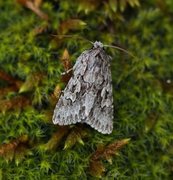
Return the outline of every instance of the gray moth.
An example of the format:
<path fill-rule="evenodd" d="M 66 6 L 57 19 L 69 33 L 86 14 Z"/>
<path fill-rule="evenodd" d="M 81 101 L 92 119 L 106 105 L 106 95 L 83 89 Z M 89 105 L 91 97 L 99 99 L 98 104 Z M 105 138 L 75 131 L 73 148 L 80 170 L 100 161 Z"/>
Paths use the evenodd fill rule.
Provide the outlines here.
<path fill-rule="evenodd" d="M 63 125 L 67 125 L 74 124 L 78 122 L 87 124 L 98 131 L 104 134 L 110 134 L 113 129 L 113 103 L 112 86 L 112 82 L 110 66 L 110 62 L 111 58 L 106 53 L 101 42 L 96 41 L 94 44 L 92 49 L 84 51 L 77 59 L 76 63 L 73 67 L 73 74 L 64 90 L 61 95 L 58 101 L 54 110 L 53 119 L 53 124 Z"/>

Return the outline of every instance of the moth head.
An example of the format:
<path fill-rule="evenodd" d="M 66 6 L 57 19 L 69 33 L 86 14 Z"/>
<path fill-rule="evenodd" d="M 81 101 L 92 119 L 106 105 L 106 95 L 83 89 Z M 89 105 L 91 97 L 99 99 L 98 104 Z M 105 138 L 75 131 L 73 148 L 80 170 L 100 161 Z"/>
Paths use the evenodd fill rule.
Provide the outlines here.
<path fill-rule="evenodd" d="M 95 41 L 93 45 L 95 49 L 96 48 L 103 48 L 103 44 L 99 41 Z"/>

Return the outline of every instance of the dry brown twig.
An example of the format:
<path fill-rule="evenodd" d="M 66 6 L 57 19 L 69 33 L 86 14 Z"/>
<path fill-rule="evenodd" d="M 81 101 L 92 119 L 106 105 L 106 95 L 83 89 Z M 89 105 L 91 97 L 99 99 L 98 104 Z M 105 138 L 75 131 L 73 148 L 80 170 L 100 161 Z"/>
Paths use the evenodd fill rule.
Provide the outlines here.
<path fill-rule="evenodd" d="M 35 1 L 27 0 L 17 0 L 18 3 L 27 8 L 31 10 L 36 14 L 42 19 L 48 21 L 49 18 L 48 15 L 41 10 L 40 7 L 42 3 L 42 1 L 40 0 L 33 0 Z"/>

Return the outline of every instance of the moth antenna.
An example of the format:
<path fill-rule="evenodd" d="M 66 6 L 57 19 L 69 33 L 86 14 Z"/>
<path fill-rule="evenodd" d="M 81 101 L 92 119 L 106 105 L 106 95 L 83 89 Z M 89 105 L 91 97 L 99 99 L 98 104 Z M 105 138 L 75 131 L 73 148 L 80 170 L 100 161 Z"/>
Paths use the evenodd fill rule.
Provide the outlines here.
<path fill-rule="evenodd" d="M 130 52 L 120 47 L 112 45 L 104 45 L 104 47 L 109 47 L 117 49 L 124 52 L 128 54 L 134 58 L 136 59 L 137 57 Z"/>
<path fill-rule="evenodd" d="M 81 36 L 75 35 L 65 35 L 61 34 L 63 35 L 59 34 L 57 35 L 51 35 L 56 37 L 60 37 L 64 38 L 62 37 L 67 38 L 73 37 L 71 38 L 81 39 L 86 41 L 92 44 L 93 44 L 95 43 Z"/>

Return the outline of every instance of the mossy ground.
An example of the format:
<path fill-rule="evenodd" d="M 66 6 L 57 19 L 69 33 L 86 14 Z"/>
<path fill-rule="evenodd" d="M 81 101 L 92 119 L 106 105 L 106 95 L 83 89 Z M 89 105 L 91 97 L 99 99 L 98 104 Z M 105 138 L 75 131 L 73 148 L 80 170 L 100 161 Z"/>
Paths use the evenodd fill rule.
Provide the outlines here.
<path fill-rule="evenodd" d="M 0 128 L 0 179 L 16 180 L 61 179 L 95 179 L 99 177 L 103 179 L 130 179 L 134 180 L 143 179 L 150 180 L 171 179 L 173 167 L 173 82 L 173 28 L 172 24 L 173 4 L 172 0 L 160 1 L 152 1 L 124 0 L 120 2 L 116 0 L 94 1 L 77 0 L 71 1 L 45 0 L 41 5 L 40 10 L 49 16 L 49 20 L 37 15 L 26 6 L 27 1 L 7 1 L 0 1 Z M 99 40 L 105 44 L 118 44 L 134 54 L 136 58 L 112 48 L 106 48 L 107 53 L 112 56 L 112 72 L 115 113 L 113 134 L 104 135 L 85 125 L 76 125 L 65 128 L 58 127 L 52 124 L 51 118 L 56 101 L 54 90 L 56 86 L 63 88 L 63 83 L 60 73 L 64 71 L 61 59 L 66 48 L 73 63 L 83 50 L 90 48 L 91 44 L 84 39 L 76 38 L 76 35 L 92 41 Z M 95 164 L 97 171 L 94 175 L 90 163 L 92 155 L 99 146 L 107 146 L 116 141 L 122 141 L 130 138 L 129 142 L 112 157 L 111 163 L 103 158 Z M 72 35 L 71 37 L 53 36 L 58 34 Z"/>

